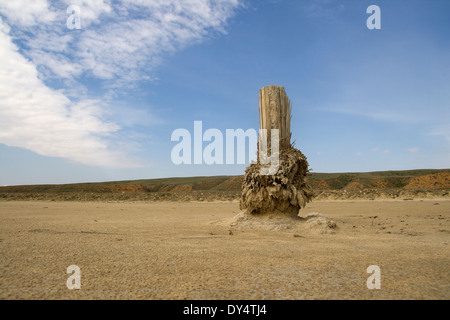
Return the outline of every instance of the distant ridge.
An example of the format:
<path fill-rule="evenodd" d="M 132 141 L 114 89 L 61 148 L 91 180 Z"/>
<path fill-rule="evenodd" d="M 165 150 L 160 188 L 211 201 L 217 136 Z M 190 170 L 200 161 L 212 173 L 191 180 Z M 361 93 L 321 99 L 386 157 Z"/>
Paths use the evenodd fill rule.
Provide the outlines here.
<path fill-rule="evenodd" d="M 187 177 L 104 182 L 100 183 L 79 183 L 71 184 L 10 186 L 0 187 L 0 199 L 11 200 L 159 200 L 208 200 L 212 199 L 227 200 L 239 200 L 243 176 L 213 176 L 211 177 Z M 373 194 L 378 195 L 383 190 L 394 195 L 400 191 L 423 190 L 443 190 L 445 195 L 446 190 L 450 190 L 450 169 L 419 169 L 417 170 L 364 172 L 330 173 L 311 173 L 308 178 L 308 182 L 318 196 L 326 194 Z"/>

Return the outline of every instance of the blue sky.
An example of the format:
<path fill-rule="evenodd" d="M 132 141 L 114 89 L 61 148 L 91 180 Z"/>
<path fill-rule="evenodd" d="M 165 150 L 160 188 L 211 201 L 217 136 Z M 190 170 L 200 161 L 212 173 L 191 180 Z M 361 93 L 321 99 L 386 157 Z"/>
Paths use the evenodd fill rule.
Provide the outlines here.
<path fill-rule="evenodd" d="M 243 174 L 246 165 L 173 165 L 170 152 L 177 143 L 170 140 L 174 129 L 185 128 L 193 133 L 194 120 L 202 120 L 204 129 L 258 129 L 258 90 L 264 86 L 274 84 L 284 86 L 293 106 L 291 129 L 296 145 L 307 157 L 314 172 L 346 172 L 450 167 L 450 19 L 450 2 L 446 0 L 370 0 L 279 0 L 253 1 L 245 0 L 159 0 L 147 1 L 69 0 L 3 1 L 0 7 L 0 185 L 60 183 L 124 180 L 182 176 Z M 381 8 L 381 30 L 370 30 L 366 27 L 367 7 L 374 4 Z M 71 14 L 65 11 L 70 4 L 80 7 L 81 30 L 67 28 L 66 21 Z"/>

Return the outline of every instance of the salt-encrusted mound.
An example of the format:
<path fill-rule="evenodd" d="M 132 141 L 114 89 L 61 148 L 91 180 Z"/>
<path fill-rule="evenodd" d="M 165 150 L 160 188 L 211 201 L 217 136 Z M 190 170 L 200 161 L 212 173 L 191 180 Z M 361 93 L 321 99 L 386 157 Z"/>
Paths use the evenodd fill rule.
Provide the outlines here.
<path fill-rule="evenodd" d="M 307 227 L 310 230 L 320 234 L 332 234 L 334 233 L 337 226 L 336 222 L 325 217 L 319 213 L 311 213 L 306 216 L 305 220 L 306 220 Z"/>
<path fill-rule="evenodd" d="M 232 230 L 238 230 L 242 231 L 253 230 L 272 231 L 291 232 L 296 235 L 315 234 L 334 234 L 337 228 L 337 226 L 335 222 L 318 213 L 311 213 L 304 217 L 294 216 L 293 214 L 281 212 L 263 213 L 257 215 L 249 213 L 245 211 L 242 211 L 230 220 L 223 221 L 219 224 L 227 225 Z"/>
<path fill-rule="evenodd" d="M 313 192 L 311 188 L 307 183 L 305 179 L 309 172 L 308 163 L 305 156 L 297 149 L 291 147 L 281 151 L 279 159 L 279 171 L 274 175 L 261 175 L 260 171 L 263 166 L 258 163 L 252 164 L 246 168 L 243 185 L 243 189 L 240 204 L 240 209 L 245 211 L 250 214 L 257 214 L 281 212 L 297 216 L 300 209 L 313 199 Z"/>

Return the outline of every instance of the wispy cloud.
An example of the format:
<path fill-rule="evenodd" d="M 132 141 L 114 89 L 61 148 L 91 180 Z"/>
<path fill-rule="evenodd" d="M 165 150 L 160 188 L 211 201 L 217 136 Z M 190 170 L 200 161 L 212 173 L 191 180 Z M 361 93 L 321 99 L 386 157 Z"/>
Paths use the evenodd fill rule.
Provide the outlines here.
<path fill-rule="evenodd" d="M 316 107 L 315 109 L 319 111 L 324 111 L 353 116 L 362 117 L 384 122 L 390 122 L 410 124 L 415 124 L 421 121 L 421 118 L 417 115 L 411 113 L 409 114 L 393 111 L 392 110 L 396 108 L 391 108 L 391 110 L 386 110 L 389 108 L 377 108 L 373 107 L 372 110 L 367 110 L 370 108 L 354 107 L 345 107 L 334 106 L 330 107 Z"/>
<path fill-rule="evenodd" d="M 20 0 L 15 1 L 2 1 L 0 4 L 0 13 L 8 18 L 9 23 L 26 27 L 30 27 L 42 23 L 47 24 L 55 21 L 57 16 L 56 12 L 49 8 L 49 4 L 47 0 L 38 0 L 32 1 Z"/>
<path fill-rule="evenodd" d="M 227 21 L 240 5 L 240 0 L 125 0 L 114 2 L 107 0 L 67 0 L 51 2 L 44 0 L 29 1 L 25 0 L 0 1 L 0 143 L 28 149 L 42 155 L 60 157 L 83 164 L 106 167 L 134 167 L 137 163 L 129 159 L 125 145 L 135 145 L 132 140 L 125 144 L 120 135 L 121 125 L 108 120 L 106 110 L 108 97 L 89 98 L 84 79 L 91 78 L 101 81 L 111 88 L 132 85 L 134 81 L 151 80 L 153 70 L 167 55 L 217 34 L 224 33 Z M 81 30 L 69 30 L 65 24 L 68 17 L 66 10 L 69 5 L 78 5 L 81 10 Z M 50 80 L 58 80 L 61 85 L 58 90 L 49 86 Z"/>
<path fill-rule="evenodd" d="M 449 142 L 450 142 L 450 127 L 447 123 L 446 125 L 440 125 L 436 126 L 430 131 L 429 135 L 434 136 L 438 136 L 442 137 Z"/>
<path fill-rule="evenodd" d="M 331 0 L 308 0 L 310 1 L 305 1 L 304 6 L 305 4 L 305 10 L 308 15 L 315 18 L 322 17 L 320 18 L 327 17 L 331 18 L 336 15 L 337 12 L 341 11 L 345 8 L 344 4 Z"/>
<path fill-rule="evenodd" d="M 102 119 L 102 105 L 100 101 L 87 99 L 74 102 L 69 99 L 59 91 L 49 88 L 39 79 L 37 70 L 32 63 L 19 54 L 17 46 L 13 44 L 8 34 L 9 27 L 0 20 L 0 59 L 4 62 L 0 63 L 0 142 L 7 145 L 25 148 L 42 155 L 66 158 L 83 164 L 107 167 L 120 167 L 135 166 L 122 152 L 111 150 L 113 134 L 119 130 L 118 126 Z"/>
<path fill-rule="evenodd" d="M 1 5 L 0 11 L 13 26 L 12 33 L 23 46 L 22 51 L 36 66 L 46 71 L 45 76 L 61 78 L 75 78 L 85 75 L 108 80 L 110 85 L 123 85 L 131 81 L 152 79 L 150 74 L 166 55 L 198 42 L 215 33 L 223 33 L 227 21 L 239 5 L 239 0 L 169 0 L 139 1 L 123 0 L 112 4 L 106 0 L 66 0 L 50 7 L 46 1 L 38 1 L 39 5 L 30 7 L 29 1 L 13 1 L 22 5 Z M 81 15 L 81 30 L 69 30 L 66 25 L 67 14 L 65 10 L 70 5 L 79 5 Z M 22 13 L 21 8 L 26 8 Z"/>
<path fill-rule="evenodd" d="M 416 153 L 419 152 L 420 148 L 418 147 L 411 147 L 413 148 L 409 148 L 408 151 L 412 153 Z"/>

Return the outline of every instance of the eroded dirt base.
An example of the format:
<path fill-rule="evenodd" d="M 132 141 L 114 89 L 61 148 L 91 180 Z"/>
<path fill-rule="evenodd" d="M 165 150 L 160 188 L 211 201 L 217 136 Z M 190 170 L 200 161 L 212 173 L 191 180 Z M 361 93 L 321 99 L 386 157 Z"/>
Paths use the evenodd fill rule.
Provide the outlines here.
<path fill-rule="evenodd" d="M 225 226 L 229 226 L 231 230 L 235 230 L 246 231 L 250 230 L 294 232 L 294 234 L 298 236 L 311 233 L 322 234 L 332 234 L 336 232 L 337 226 L 336 222 L 316 212 L 310 213 L 303 217 L 290 213 L 277 212 L 260 214 L 250 214 L 245 211 L 241 211 L 239 214 L 230 219 L 226 219 L 220 223 Z"/>

